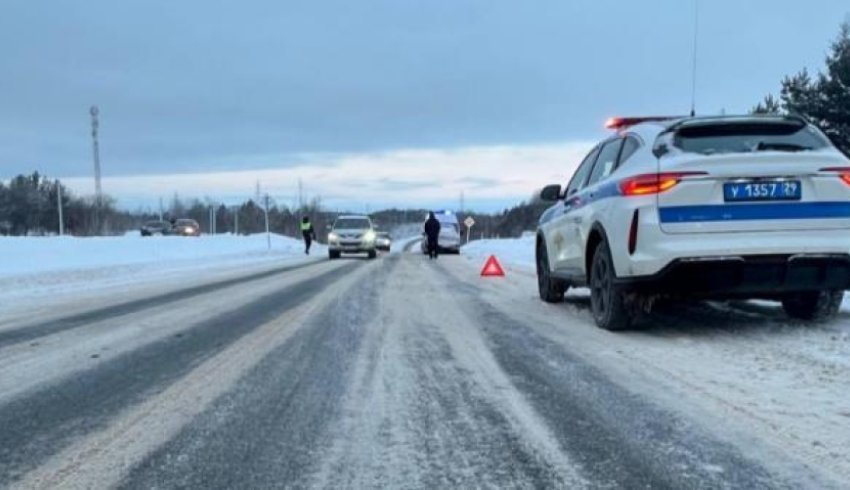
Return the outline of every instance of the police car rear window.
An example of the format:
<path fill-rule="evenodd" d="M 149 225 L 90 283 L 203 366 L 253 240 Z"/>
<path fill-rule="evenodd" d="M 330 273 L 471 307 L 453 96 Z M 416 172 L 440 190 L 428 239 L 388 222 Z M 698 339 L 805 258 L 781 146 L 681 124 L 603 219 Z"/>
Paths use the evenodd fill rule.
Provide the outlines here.
<path fill-rule="evenodd" d="M 764 151 L 786 151 L 790 152 L 814 150 L 826 147 L 829 143 L 812 127 L 799 121 L 785 121 L 781 122 L 732 122 L 712 124 L 701 124 L 679 128 L 674 137 L 674 146 L 686 152 L 704 154 L 741 153 Z"/>

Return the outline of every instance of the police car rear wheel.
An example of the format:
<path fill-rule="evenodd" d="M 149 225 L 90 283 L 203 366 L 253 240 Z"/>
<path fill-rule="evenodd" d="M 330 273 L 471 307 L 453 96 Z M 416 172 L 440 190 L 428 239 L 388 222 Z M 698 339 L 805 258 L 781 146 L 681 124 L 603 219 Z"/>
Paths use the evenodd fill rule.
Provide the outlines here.
<path fill-rule="evenodd" d="M 565 293 L 568 288 L 567 284 L 563 281 L 553 278 L 549 270 L 548 257 L 545 244 L 541 244 L 538 250 L 537 257 L 537 272 L 539 292 L 540 298 L 544 301 L 550 303 L 557 303 L 563 301 Z"/>
<path fill-rule="evenodd" d="M 817 291 L 797 293 L 783 298 L 782 302 L 783 308 L 788 316 L 797 319 L 813 321 L 822 321 L 827 320 L 837 315 L 844 296 L 844 292 L 840 290 L 832 291 Z"/>
<path fill-rule="evenodd" d="M 615 273 L 608 243 L 604 240 L 598 244 L 592 260 L 590 273 L 591 307 L 595 322 L 601 328 L 614 331 L 627 329 L 631 326 L 632 320 L 626 307 L 623 292 L 615 283 Z"/>

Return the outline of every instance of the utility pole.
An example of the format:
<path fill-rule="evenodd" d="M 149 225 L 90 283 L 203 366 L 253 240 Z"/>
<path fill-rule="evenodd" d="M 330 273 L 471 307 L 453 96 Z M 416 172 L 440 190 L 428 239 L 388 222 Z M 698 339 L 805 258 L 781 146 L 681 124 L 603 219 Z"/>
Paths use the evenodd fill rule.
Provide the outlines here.
<path fill-rule="evenodd" d="M 163 221 L 163 201 L 161 195 L 159 198 L 159 220 L 162 221 Z"/>
<path fill-rule="evenodd" d="M 98 130 L 99 124 L 98 117 L 99 111 L 98 106 L 94 105 L 90 107 L 91 123 L 91 131 L 93 143 L 93 151 L 95 186 L 95 229 L 97 234 L 101 233 L 100 213 L 102 202 L 101 171 L 99 156 Z"/>
<path fill-rule="evenodd" d="M 57 180 L 57 205 L 58 209 L 59 231 L 59 235 L 62 236 L 64 235 L 64 225 L 63 212 L 62 197 L 61 186 Z"/>
<path fill-rule="evenodd" d="M 238 236 L 239 232 L 239 206 L 236 206 L 234 210 L 234 235 Z"/>
<path fill-rule="evenodd" d="M 271 243 L 269 223 L 269 196 L 266 192 L 265 197 L 265 225 L 267 237 L 267 246 L 268 250 L 271 250 Z"/>
<path fill-rule="evenodd" d="M 303 210 L 304 208 L 303 187 L 303 182 L 301 178 L 299 176 L 298 183 L 298 199 L 299 211 Z"/>

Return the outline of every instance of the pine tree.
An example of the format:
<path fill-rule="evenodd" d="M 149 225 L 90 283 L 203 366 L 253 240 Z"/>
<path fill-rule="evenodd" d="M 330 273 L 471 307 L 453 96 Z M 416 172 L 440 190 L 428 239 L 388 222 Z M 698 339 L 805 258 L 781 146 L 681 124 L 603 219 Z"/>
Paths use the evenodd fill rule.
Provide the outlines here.
<path fill-rule="evenodd" d="M 782 109 L 780 100 L 775 97 L 771 94 L 770 94 L 765 97 L 764 101 L 759 103 L 753 108 L 751 112 L 755 114 L 777 114 L 781 113 Z"/>
<path fill-rule="evenodd" d="M 850 156 L 850 23 L 843 23 L 838 36 L 833 42 L 826 60 L 826 69 L 813 79 L 805 69 L 793 76 L 785 77 L 782 82 L 779 105 L 773 96 L 769 95 L 753 109 L 753 113 L 777 113 L 781 111 L 804 116 L 821 128 L 837 147 Z"/>

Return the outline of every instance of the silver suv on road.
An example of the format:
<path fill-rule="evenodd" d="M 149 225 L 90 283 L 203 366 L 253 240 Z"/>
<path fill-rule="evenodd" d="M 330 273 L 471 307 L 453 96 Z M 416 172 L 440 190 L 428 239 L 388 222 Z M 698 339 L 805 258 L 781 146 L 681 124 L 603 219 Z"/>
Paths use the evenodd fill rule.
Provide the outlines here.
<path fill-rule="evenodd" d="M 371 260 L 377 256 L 376 245 L 376 233 L 373 224 L 368 216 L 362 215 L 339 216 L 334 223 L 328 236 L 329 259 L 338 259 L 342 253 L 366 253 Z"/>

